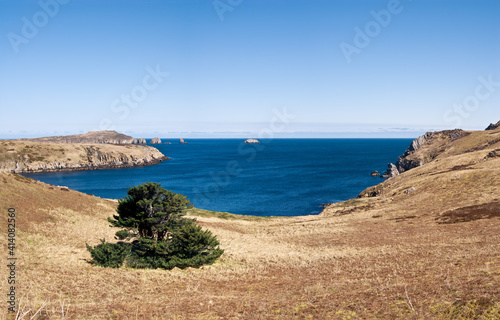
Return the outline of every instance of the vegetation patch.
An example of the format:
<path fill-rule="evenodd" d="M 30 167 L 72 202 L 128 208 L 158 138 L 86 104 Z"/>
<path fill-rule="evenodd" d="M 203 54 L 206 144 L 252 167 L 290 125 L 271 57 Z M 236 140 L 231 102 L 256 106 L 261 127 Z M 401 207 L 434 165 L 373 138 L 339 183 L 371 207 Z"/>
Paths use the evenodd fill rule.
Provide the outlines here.
<path fill-rule="evenodd" d="M 453 303 L 442 303 L 431 307 L 431 312 L 435 315 L 435 319 L 463 320 L 470 319 L 483 319 L 487 320 L 500 319 L 500 303 L 491 301 L 490 299 L 484 298 L 480 298 L 467 301 L 458 300 Z"/>
<path fill-rule="evenodd" d="M 274 218 L 267 216 L 268 217 L 253 216 L 241 215 L 224 212 L 220 212 L 200 209 L 196 208 L 192 208 L 187 210 L 187 214 L 191 216 L 205 217 L 210 218 L 212 217 L 227 220 L 238 220 L 255 221 L 268 220 Z"/>
<path fill-rule="evenodd" d="M 447 211 L 435 219 L 439 224 L 446 224 L 464 222 L 472 221 L 482 219 L 488 219 L 496 217 L 500 217 L 500 202 L 492 202 L 490 203 L 464 207 Z"/>
<path fill-rule="evenodd" d="M 14 179 L 20 182 L 29 183 L 33 182 L 34 180 L 30 178 L 25 177 L 20 175 L 14 175 Z"/>
<path fill-rule="evenodd" d="M 387 220 L 393 220 L 397 222 L 401 222 L 407 220 L 416 218 L 418 216 L 412 215 L 407 215 L 403 216 L 400 216 L 395 218 L 391 218 Z"/>

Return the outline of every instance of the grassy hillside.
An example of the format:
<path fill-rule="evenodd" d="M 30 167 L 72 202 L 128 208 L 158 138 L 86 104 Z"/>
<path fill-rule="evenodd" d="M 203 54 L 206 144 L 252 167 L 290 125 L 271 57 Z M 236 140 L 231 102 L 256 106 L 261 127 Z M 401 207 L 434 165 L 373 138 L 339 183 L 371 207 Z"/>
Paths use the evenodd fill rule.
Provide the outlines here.
<path fill-rule="evenodd" d="M 359 201 L 375 212 L 380 208 L 385 216 L 398 216 L 402 211 L 406 215 L 415 215 L 438 220 L 444 214 L 462 207 L 488 205 L 494 208 L 500 208 L 500 129 L 495 131 L 484 131 L 468 132 L 468 135 L 452 142 L 444 143 L 442 139 L 436 139 L 434 143 L 423 146 L 413 156 L 421 157 L 425 154 L 436 154 L 433 160 L 426 164 L 389 179 L 378 185 L 369 188 L 361 192 Z M 326 208 L 323 214 L 337 214 L 339 203 Z"/>
<path fill-rule="evenodd" d="M 114 231 L 105 219 L 114 213 L 116 203 L 62 188 L 51 186 L 9 173 L 0 173 L 0 210 L 6 214 L 8 207 L 15 207 L 18 215 L 17 235 L 18 243 L 18 295 L 26 309 L 36 310 L 43 305 L 42 312 L 45 319 L 60 319 L 62 306 L 67 319 L 395 319 L 500 319 L 500 239 L 499 196 L 500 158 L 489 154 L 498 147 L 492 144 L 490 148 L 444 157 L 390 179 L 372 189 L 383 191 L 374 197 L 364 197 L 328 206 L 321 215 L 284 218 L 260 218 L 197 210 L 190 213 L 218 237 L 226 253 L 214 265 L 193 269 L 165 271 L 160 270 L 106 269 L 90 265 L 84 243 L 97 244 L 102 237 L 112 242 Z M 6 243 L 6 230 L 0 234 L 1 243 Z M 7 261 L 6 252 L 2 250 L 2 261 Z M 6 281 L 2 281 L 2 292 L 6 292 Z M 6 277 L 7 269 L 2 267 L 2 274 Z"/>

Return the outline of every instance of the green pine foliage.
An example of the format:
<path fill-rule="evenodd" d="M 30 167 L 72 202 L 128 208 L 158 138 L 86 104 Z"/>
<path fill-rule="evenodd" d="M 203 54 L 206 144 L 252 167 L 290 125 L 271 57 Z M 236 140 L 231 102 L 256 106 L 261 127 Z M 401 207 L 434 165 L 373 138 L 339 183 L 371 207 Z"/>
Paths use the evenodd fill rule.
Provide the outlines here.
<path fill-rule="evenodd" d="M 190 201 L 183 195 L 166 190 L 156 183 L 149 182 L 129 189 L 125 198 L 120 200 L 117 210 L 118 214 L 108 219 L 112 227 L 124 228 L 116 233 L 116 238 L 122 240 L 134 240 L 130 242 L 121 242 L 113 244 L 103 242 L 94 248 L 87 246 L 95 263 L 102 266 L 119 267 L 125 262 L 127 266 L 135 268 L 158 268 L 171 269 L 175 267 L 183 268 L 190 267 L 196 267 L 212 263 L 223 254 L 216 237 L 208 230 L 203 231 L 201 227 L 195 224 L 195 220 L 183 217 L 187 209 L 192 208 Z"/>
<path fill-rule="evenodd" d="M 129 189 L 125 198 L 119 200 L 119 204 L 117 210 L 118 215 L 108 219 L 112 226 L 124 228 L 131 232 L 130 237 L 149 238 L 160 241 L 165 239 L 171 230 L 182 225 L 186 222 L 182 216 L 188 208 L 193 208 L 189 200 L 184 196 L 164 189 L 157 183 L 149 182 Z"/>
<path fill-rule="evenodd" d="M 187 224 L 173 233 L 171 238 L 166 241 L 154 241 L 150 239 L 142 238 L 133 243 L 131 255 L 127 261 L 127 265 L 137 268 L 158 268 L 171 269 L 175 267 L 181 268 L 192 267 L 199 267 L 203 265 L 212 263 L 223 254 L 223 250 L 219 248 L 219 243 L 215 236 L 208 230 L 203 231 L 200 226 L 193 224 Z"/>
<path fill-rule="evenodd" d="M 101 244 L 94 247 L 90 247 L 87 243 L 86 246 L 92 257 L 95 264 L 104 267 L 119 268 L 123 263 L 125 258 L 130 252 L 130 245 L 126 243 L 121 242 L 117 243 L 106 243 L 104 239 L 101 239 Z"/>

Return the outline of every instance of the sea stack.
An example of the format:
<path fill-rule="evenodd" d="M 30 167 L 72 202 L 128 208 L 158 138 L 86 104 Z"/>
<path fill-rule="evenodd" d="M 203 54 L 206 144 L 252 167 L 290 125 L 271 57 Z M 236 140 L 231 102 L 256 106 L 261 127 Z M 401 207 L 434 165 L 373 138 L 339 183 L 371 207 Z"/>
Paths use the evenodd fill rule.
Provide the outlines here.
<path fill-rule="evenodd" d="M 183 138 L 180 138 L 179 141 L 180 144 L 187 144 L 187 142 L 185 142 Z"/>
<path fill-rule="evenodd" d="M 248 139 L 243 143 L 249 143 L 253 144 L 256 143 L 260 143 L 258 140 L 254 139 Z"/>
<path fill-rule="evenodd" d="M 161 139 L 157 137 L 153 138 L 150 143 L 151 144 L 161 144 Z"/>
<path fill-rule="evenodd" d="M 140 138 L 138 139 L 134 139 L 132 143 L 133 144 L 146 144 L 146 140 L 144 138 Z"/>

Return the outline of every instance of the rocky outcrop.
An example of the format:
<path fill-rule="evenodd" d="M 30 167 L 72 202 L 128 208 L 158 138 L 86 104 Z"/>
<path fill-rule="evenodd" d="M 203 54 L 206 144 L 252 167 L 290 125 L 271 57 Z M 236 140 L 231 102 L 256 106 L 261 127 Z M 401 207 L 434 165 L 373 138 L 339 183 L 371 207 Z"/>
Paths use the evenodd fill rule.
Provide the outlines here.
<path fill-rule="evenodd" d="M 399 175 L 400 173 L 398 169 L 394 164 L 390 163 L 389 162 L 387 171 L 385 173 L 389 178 L 392 177 Z"/>
<path fill-rule="evenodd" d="M 379 177 L 398 176 L 363 190 L 357 198 L 374 197 L 380 197 L 382 203 L 392 202 L 399 197 L 403 201 L 420 193 L 426 193 L 431 196 L 426 198 L 426 206 L 430 207 L 427 201 L 433 201 L 437 212 L 442 211 L 442 205 L 448 205 L 454 207 L 464 199 L 469 199 L 475 202 L 485 194 L 492 195 L 491 199 L 497 200 L 494 195 L 498 194 L 496 187 L 498 183 L 493 182 L 498 177 L 500 152 L 500 138 L 498 132 L 478 131 L 446 130 L 447 131 L 429 132 L 414 140 L 398 160 L 399 169 L 395 164 L 388 164 L 388 170 Z M 450 186 L 457 187 L 460 192 L 450 192 Z M 477 182 L 483 180 L 483 188 L 477 188 Z M 453 197 L 455 201 L 441 201 Z M 325 212 L 331 209 L 333 205 L 325 208 Z M 444 181 L 453 181 L 450 185 Z M 410 169 L 420 166 L 418 170 Z M 442 196 L 434 195 L 441 192 Z"/>
<path fill-rule="evenodd" d="M 490 125 L 484 130 L 495 130 L 499 128 L 500 128 L 500 122 L 499 120 L 496 124 L 490 123 Z"/>
<path fill-rule="evenodd" d="M 255 143 L 259 143 L 261 142 L 255 139 L 247 139 L 244 143 L 254 144 Z"/>
<path fill-rule="evenodd" d="M 18 139 L 24 141 L 43 142 L 62 143 L 87 143 L 92 144 L 96 143 L 117 144 L 134 144 L 134 138 L 130 136 L 116 132 L 116 131 L 109 130 L 107 131 L 92 131 L 84 134 L 63 136 L 44 137 L 40 138 L 24 139 Z"/>
<path fill-rule="evenodd" d="M 460 129 L 455 129 L 453 130 L 448 130 L 433 132 L 428 132 L 414 140 L 406 150 L 398 159 L 395 166 L 399 174 L 401 173 L 424 164 L 432 160 L 445 150 L 445 148 L 434 148 L 428 152 L 430 153 L 416 155 L 417 151 L 424 147 L 432 144 L 439 140 L 443 145 L 454 141 L 470 134 Z M 395 172 L 391 166 L 393 164 L 389 164 L 389 168 L 394 174 Z M 391 175 L 388 170 L 389 177 Z"/>
<path fill-rule="evenodd" d="M 372 197 L 376 197 L 382 194 L 384 190 L 382 184 L 378 184 L 378 185 L 370 187 L 361 192 L 358 196 L 358 198 Z"/>
<path fill-rule="evenodd" d="M 179 141 L 180 144 L 187 144 L 187 142 L 182 138 L 180 138 Z"/>
<path fill-rule="evenodd" d="M 374 171 L 369 175 L 372 176 L 378 176 L 381 174 L 376 170 Z"/>
<path fill-rule="evenodd" d="M 145 139 L 144 138 L 140 138 L 138 139 L 134 139 L 133 144 L 145 144 L 147 143 Z"/>
<path fill-rule="evenodd" d="M 404 194 L 410 194 L 412 193 L 417 189 L 413 186 L 409 188 L 404 191 Z"/>
<path fill-rule="evenodd" d="M 9 159 L 0 162 L 0 171 L 4 171 L 18 173 L 36 173 L 45 172 L 68 171 L 89 170 L 143 166 L 157 164 L 162 161 L 170 159 L 155 148 L 146 146 L 107 146 L 105 149 L 98 144 L 88 145 L 81 145 L 61 144 L 62 156 L 52 156 L 46 159 L 38 158 L 34 158 L 26 155 L 17 157 L 13 156 Z M 70 153 L 73 159 L 67 158 Z M 42 144 L 46 149 L 47 145 Z"/>
<path fill-rule="evenodd" d="M 162 143 L 160 138 L 157 137 L 153 138 L 150 142 L 150 144 L 160 144 Z"/>

